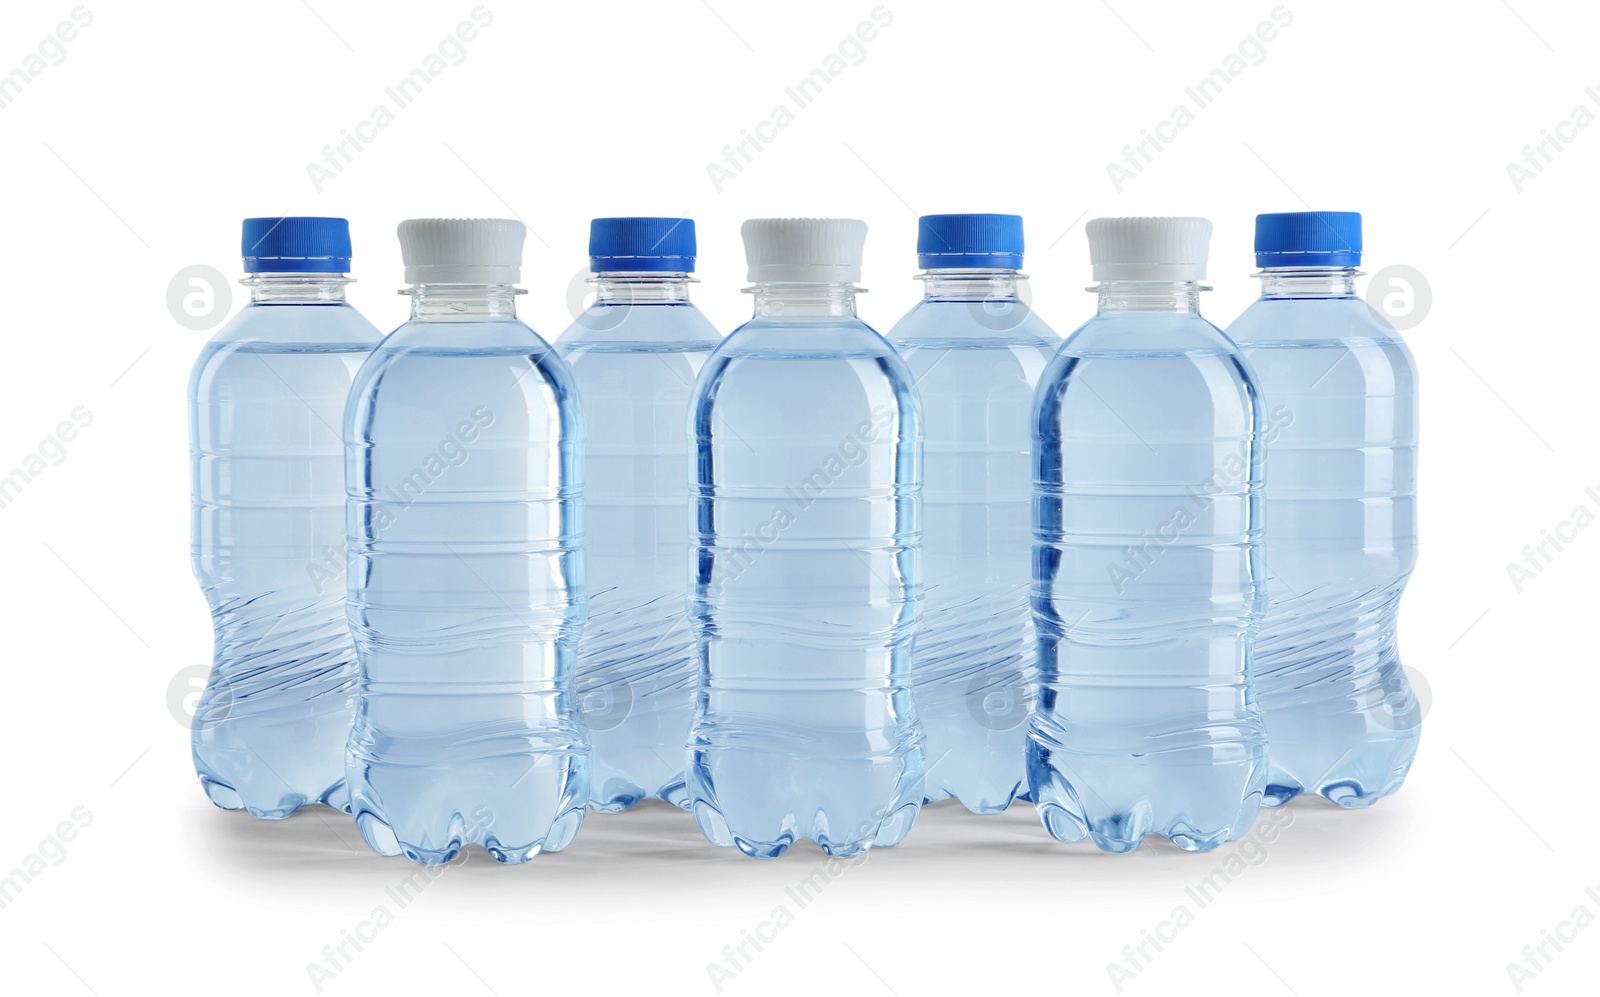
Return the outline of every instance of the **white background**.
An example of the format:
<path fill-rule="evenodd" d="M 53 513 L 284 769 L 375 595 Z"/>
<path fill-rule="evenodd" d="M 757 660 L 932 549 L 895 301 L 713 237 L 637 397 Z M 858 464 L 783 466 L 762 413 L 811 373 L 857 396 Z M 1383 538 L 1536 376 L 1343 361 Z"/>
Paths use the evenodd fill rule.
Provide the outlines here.
<path fill-rule="evenodd" d="M 1600 915 L 1600 862 L 1584 852 L 1598 817 L 1592 789 L 1597 530 L 1582 531 L 1518 592 L 1506 568 L 1582 505 L 1600 511 L 1593 435 L 1598 127 L 1586 127 L 1518 192 L 1505 166 L 1595 98 L 1600 9 L 1545 0 L 1464 0 L 1459 4 L 1287 0 L 1294 21 L 1120 193 L 1105 170 L 1268 18 L 1275 2 L 887 3 L 894 18 L 821 96 L 718 193 L 705 169 L 871 15 L 875 0 L 487 4 L 494 21 L 338 175 L 317 191 L 306 170 L 469 15 L 475 3 L 168 3 L 139 12 L 91 0 L 92 22 L 1 111 L 0 271 L 6 274 L 0 475 L 19 465 L 80 404 L 94 420 L 1 514 L 6 618 L 0 876 L 45 848 L 52 862 L 0 911 L 0 988 L 9 993 L 316 993 L 307 967 L 384 904 L 395 918 L 321 989 L 325 993 L 717 993 L 707 968 L 784 904 L 795 916 L 720 992 L 895 994 L 1016 991 L 1116 994 L 1107 966 L 1184 903 L 1196 916 L 1121 992 L 1155 994 L 1517 993 L 1506 967 L 1583 905 Z M 1050 841 L 1026 805 L 991 819 L 933 806 L 903 845 L 848 868 L 802 910 L 786 892 L 824 861 L 810 844 L 765 864 L 705 845 L 688 818 L 660 809 L 590 820 L 570 850 L 507 869 L 476 853 L 400 909 L 385 892 L 413 870 L 368 854 L 347 821 L 326 810 L 269 825 L 211 808 L 194 779 L 182 717 L 188 670 L 210 659 L 210 621 L 189 569 L 185 376 L 208 332 L 183 328 L 167 310 L 168 281 L 195 263 L 236 277 L 239 219 L 284 213 L 347 215 L 355 234 L 355 303 L 385 329 L 404 317 L 394 224 L 410 215 L 514 215 L 529 224 L 523 316 L 550 339 L 564 326 L 593 215 L 686 213 L 700 229 L 699 303 L 723 329 L 746 316 L 738 222 L 749 216 L 823 214 L 869 221 L 863 316 L 883 330 L 912 304 L 916 213 L 1001 210 L 1025 215 L 1036 308 L 1064 333 L 1091 310 L 1083 219 L 1101 214 L 1203 214 L 1216 222 L 1206 314 L 1225 325 L 1251 300 L 1253 214 L 1307 208 L 1363 211 L 1369 271 L 1403 263 L 1426 275 L 1433 306 L 1408 334 L 1422 381 L 1421 561 L 1403 605 L 1402 654 L 1431 690 L 1421 749 L 1405 790 L 1365 813 L 1308 804 L 1203 911 L 1185 894 L 1232 852 L 1195 857 L 1154 841 L 1122 858 Z M 0 74 L 20 66 L 73 7 L 72 0 L 33 1 L 0 10 Z M 1600 927 L 1585 927 L 1522 992 L 1591 993 L 1600 970 Z M 45 843 L 78 806 L 93 817 L 69 844 Z"/>

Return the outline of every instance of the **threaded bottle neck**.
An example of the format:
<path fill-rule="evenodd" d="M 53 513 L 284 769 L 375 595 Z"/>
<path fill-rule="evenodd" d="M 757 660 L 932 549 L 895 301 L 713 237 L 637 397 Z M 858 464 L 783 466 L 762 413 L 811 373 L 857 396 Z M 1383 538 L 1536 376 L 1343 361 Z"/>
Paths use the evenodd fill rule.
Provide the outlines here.
<path fill-rule="evenodd" d="M 1015 300 L 1018 296 L 1020 283 L 1028 278 L 1017 270 L 996 268 L 992 269 L 948 270 L 929 270 L 916 275 L 923 282 L 925 300 L 985 301 Z"/>
<path fill-rule="evenodd" d="M 1091 289 L 1098 294 L 1098 314 L 1104 316 L 1145 313 L 1161 313 L 1183 315 L 1199 315 L 1199 293 L 1206 289 L 1196 281 L 1118 281 L 1101 281 Z"/>
<path fill-rule="evenodd" d="M 1301 268 L 1274 268 L 1264 269 L 1255 274 L 1262 279 L 1262 297 L 1274 299 L 1299 298 L 1338 298 L 1355 296 L 1354 280 L 1361 272 L 1354 267 L 1305 267 Z"/>
<path fill-rule="evenodd" d="M 411 296 L 411 319 L 424 321 L 433 320 L 445 321 L 467 319 L 478 320 L 515 318 L 515 296 L 524 292 L 510 284 L 418 284 L 404 289 L 399 293 Z"/>
<path fill-rule="evenodd" d="M 599 305 L 624 305 L 679 304 L 689 302 L 689 285 L 695 281 L 687 273 L 675 272 L 600 272 L 590 279 L 595 288 L 595 303 Z"/>
<path fill-rule="evenodd" d="M 852 318 L 856 316 L 856 295 L 863 290 L 852 283 L 794 283 L 762 282 L 745 289 L 754 296 L 754 316 L 762 318 L 807 317 L 831 317 Z"/>
<path fill-rule="evenodd" d="M 346 299 L 345 286 L 353 281 L 344 274 L 255 273 L 240 282 L 249 288 L 252 304 L 274 305 L 281 304 L 326 304 L 343 303 Z"/>

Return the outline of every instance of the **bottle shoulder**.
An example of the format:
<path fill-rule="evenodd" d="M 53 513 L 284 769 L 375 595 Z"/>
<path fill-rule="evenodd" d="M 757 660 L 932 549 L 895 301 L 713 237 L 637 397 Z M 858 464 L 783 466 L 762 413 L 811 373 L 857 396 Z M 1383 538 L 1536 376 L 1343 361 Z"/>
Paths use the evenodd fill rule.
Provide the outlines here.
<path fill-rule="evenodd" d="M 1228 326 L 1228 335 L 1242 347 L 1252 348 L 1275 345 L 1404 345 L 1403 337 L 1360 297 L 1349 296 L 1333 298 L 1259 298 Z"/>
<path fill-rule="evenodd" d="M 489 390 L 487 382 L 475 383 L 473 377 L 494 379 L 504 375 L 520 394 L 547 393 L 563 399 L 574 394 L 572 373 L 558 353 L 526 324 L 514 318 L 477 321 L 409 321 L 396 328 L 370 352 L 358 372 L 351 393 L 352 404 L 359 396 L 375 394 L 384 383 L 408 385 L 406 390 L 425 393 L 449 391 L 483 392 Z"/>
<path fill-rule="evenodd" d="M 208 341 L 209 346 L 252 344 L 346 350 L 374 347 L 385 335 L 360 312 L 347 302 L 279 304 L 260 304 L 252 302 L 247 304 L 221 327 Z"/>
<path fill-rule="evenodd" d="M 383 334 L 353 307 L 341 304 L 259 306 L 250 304 L 233 317 L 205 343 L 191 366 L 188 384 L 191 400 L 210 394 L 242 372 L 258 373 L 262 370 L 261 361 L 269 357 L 300 358 L 312 363 L 319 357 L 329 360 L 328 371 L 347 366 L 353 370 L 383 338 Z"/>
<path fill-rule="evenodd" d="M 594 304 L 585 309 L 553 342 L 554 348 L 564 356 L 583 351 L 612 352 L 690 352 L 709 349 L 722 340 L 721 334 L 697 307 L 688 302 L 653 303 Z"/>
<path fill-rule="evenodd" d="M 1095 315 L 1065 338 L 1059 355 L 1074 357 L 1119 357 L 1237 355 L 1240 349 L 1231 338 L 1210 321 L 1196 314 L 1176 314 L 1168 312 Z"/>
<path fill-rule="evenodd" d="M 1014 299 L 1001 300 L 925 298 L 910 309 L 889 331 L 887 338 L 898 350 L 923 349 L 996 349 L 1045 346 L 1053 351 L 1063 340 L 1027 303 Z"/>
<path fill-rule="evenodd" d="M 757 316 L 736 328 L 718 343 L 714 356 L 723 357 L 808 360 L 897 356 L 893 347 L 885 337 L 859 318 L 839 316 L 799 317 Z"/>
<path fill-rule="evenodd" d="M 408 320 L 397 327 L 378 344 L 376 351 L 388 354 L 400 353 L 443 356 L 480 354 L 499 355 L 522 353 L 533 355 L 554 352 L 549 343 L 527 324 L 515 317 L 497 318 L 465 318 L 458 320 Z"/>
<path fill-rule="evenodd" d="M 735 385 L 741 397 L 756 391 L 791 397 L 807 392 L 824 405 L 831 398 L 849 397 L 859 390 L 873 396 L 884 395 L 908 412 L 915 407 L 913 376 L 905 361 L 884 337 L 860 320 L 832 318 L 811 320 L 757 318 L 735 329 L 714 349 L 700 373 L 694 390 L 700 404 L 710 404 Z"/>

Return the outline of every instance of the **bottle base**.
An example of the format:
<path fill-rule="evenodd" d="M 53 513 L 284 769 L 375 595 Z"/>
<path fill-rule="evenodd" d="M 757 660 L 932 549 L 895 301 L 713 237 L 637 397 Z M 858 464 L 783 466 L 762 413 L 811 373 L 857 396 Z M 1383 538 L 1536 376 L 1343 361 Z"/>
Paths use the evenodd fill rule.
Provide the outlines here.
<path fill-rule="evenodd" d="M 289 793 L 269 802 L 264 798 L 256 798 L 253 793 L 249 800 L 235 787 L 217 778 L 201 773 L 199 777 L 203 790 L 213 804 L 223 810 L 244 810 L 258 820 L 283 820 L 309 805 L 324 805 L 346 814 L 351 814 L 349 797 L 343 779 L 320 794 L 310 795 Z"/>
<path fill-rule="evenodd" d="M 686 781 L 681 774 L 654 792 L 647 792 L 635 782 L 621 777 L 609 777 L 603 786 L 598 786 L 585 806 L 591 812 L 613 814 L 625 812 L 641 802 L 651 799 L 659 800 L 687 813 L 691 808 Z"/>
<path fill-rule="evenodd" d="M 812 839 L 823 853 L 833 858 L 848 859 L 859 857 L 874 848 L 887 848 L 895 846 L 908 834 L 920 808 L 919 804 L 907 803 L 887 814 L 879 825 L 877 833 L 869 838 L 856 837 L 843 841 L 833 841 L 825 831 L 814 829 L 806 836 Z M 691 809 L 706 840 L 723 847 L 732 847 L 748 857 L 760 859 L 772 859 L 784 854 L 798 839 L 794 833 L 786 830 L 775 838 L 760 840 L 733 833 L 723 815 L 708 803 L 700 802 Z"/>
<path fill-rule="evenodd" d="M 1146 836 L 1157 835 L 1190 852 L 1208 852 L 1249 832 L 1262 805 L 1265 768 L 1261 750 L 1241 751 L 1238 759 L 1205 764 L 1180 764 L 1158 769 L 1142 763 L 1138 756 L 1084 761 L 1081 771 L 1069 772 L 1056 767 L 1062 760 L 1034 742 L 1029 749 L 1030 796 L 1046 830 L 1054 839 L 1073 844 L 1087 840 L 1103 851 L 1120 854 L 1136 850 Z"/>
<path fill-rule="evenodd" d="M 976 815 L 993 815 L 1003 813 L 1015 802 L 1023 800 L 1026 795 L 1026 787 L 1019 784 L 999 791 L 987 790 L 978 790 L 958 792 L 945 789 L 924 797 L 923 806 L 949 799 L 955 799 L 968 811 Z"/>
<path fill-rule="evenodd" d="M 544 852 L 560 851 L 572 843 L 580 829 L 583 813 L 582 808 L 575 808 L 557 819 L 541 839 L 518 844 L 506 844 L 494 833 L 476 836 L 466 830 L 465 821 L 460 813 L 453 814 L 449 826 L 461 829 L 436 845 L 424 839 L 421 843 L 404 842 L 391 826 L 371 811 L 358 813 L 354 819 L 363 839 L 374 853 L 384 857 L 402 856 L 419 865 L 432 866 L 447 864 L 471 844 L 477 844 L 500 864 L 521 864 Z"/>
<path fill-rule="evenodd" d="M 717 846 L 734 848 L 751 858 L 770 859 L 783 854 L 798 840 L 809 838 L 829 857 L 853 858 L 873 848 L 891 848 L 905 838 L 916 819 L 923 796 L 922 758 L 920 748 L 896 759 L 793 759 L 804 772 L 784 770 L 777 756 L 755 756 L 742 752 L 715 762 L 716 750 L 695 750 L 690 770 L 688 790 L 695 819 L 706 839 Z M 820 792 L 802 804 L 793 798 L 773 798 L 772 786 L 819 786 Z M 718 781 L 730 785 L 726 806 L 719 798 Z"/>
<path fill-rule="evenodd" d="M 1303 795 L 1317 796 L 1343 809 L 1364 809 L 1395 793 L 1403 786 L 1415 755 L 1417 740 L 1413 738 L 1407 742 L 1381 750 L 1369 750 L 1354 758 L 1347 757 L 1320 778 L 1301 780 L 1273 764 L 1263 796 L 1263 807 L 1278 808 Z"/>
<path fill-rule="evenodd" d="M 373 853 L 387 857 L 403 856 L 420 866 L 447 863 L 469 845 L 478 845 L 500 864 L 520 864 L 543 852 L 558 852 L 572 843 L 582 825 L 588 791 L 588 754 L 558 750 L 531 756 L 501 756 L 480 761 L 413 767 L 368 759 L 350 771 L 352 810 L 359 831 Z"/>

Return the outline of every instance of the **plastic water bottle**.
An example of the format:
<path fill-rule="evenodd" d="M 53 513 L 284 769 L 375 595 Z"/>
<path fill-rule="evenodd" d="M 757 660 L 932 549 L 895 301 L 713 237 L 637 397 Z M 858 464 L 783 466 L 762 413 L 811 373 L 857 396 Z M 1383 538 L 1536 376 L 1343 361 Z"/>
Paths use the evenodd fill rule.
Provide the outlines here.
<path fill-rule="evenodd" d="M 360 702 L 348 746 L 348 775 L 356 824 L 372 850 L 430 865 L 449 861 L 465 844 L 478 843 L 500 862 L 514 863 L 567 846 L 579 830 L 588 793 L 588 746 L 572 700 L 572 669 L 584 612 L 580 506 L 581 417 L 570 373 L 559 355 L 514 315 L 525 226 L 510 220 L 419 219 L 400 223 L 399 232 L 412 317 L 382 341 L 358 374 L 345 415 L 350 553 L 350 621 L 360 658 Z"/>
<path fill-rule="evenodd" d="M 650 796 L 686 809 L 685 748 L 698 683 L 698 661 L 688 616 L 685 541 L 690 516 L 685 474 L 688 450 L 685 428 L 693 382 L 721 335 L 688 299 L 696 251 L 694 221 L 680 218 L 601 218 L 591 224 L 590 251 L 596 300 L 553 344 L 569 365 L 582 400 L 586 423 L 585 514 L 589 611 L 577 658 L 577 697 L 592 744 L 589 809 L 617 813 Z"/>
<path fill-rule="evenodd" d="M 352 249 L 345 219 L 292 217 L 245 219 L 242 244 L 251 302 L 209 341 L 193 369 L 189 390 L 192 473 L 192 563 L 216 625 L 213 671 L 192 720 L 192 753 L 200 782 L 214 804 L 268 819 L 284 818 L 309 802 L 349 809 L 344 777 L 344 748 L 355 706 L 356 660 L 344 614 L 344 486 L 339 425 L 352 378 L 381 334 L 344 299 Z"/>
<path fill-rule="evenodd" d="M 923 801 L 922 734 L 910 702 L 910 659 L 921 597 L 918 557 L 921 430 L 909 372 L 887 341 L 856 317 L 855 303 L 866 225 L 844 219 L 755 219 L 742 226 L 755 314 L 716 348 L 697 381 L 689 422 L 697 449 L 691 472 L 695 516 L 694 617 L 701 662 L 700 690 L 691 742 L 689 790 L 696 819 L 708 840 L 763 859 L 781 855 L 797 838 L 810 837 L 829 855 L 847 857 L 903 839 Z"/>
<path fill-rule="evenodd" d="M 1399 789 L 1409 769 L 1420 737 L 1421 710 L 1395 648 L 1399 598 L 1416 560 L 1417 394 L 1412 357 L 1398 334 L 1353 291 L 1362 247 L 1359 213 L 1300 212 L 1258 215 L 1255 248 L 1264 293 L 1229 329 L 1254 369 L 1266 414 L 1266 528 L 1263 550 L 1267 604 L 1254 658 L 1255 687 L 1268 737 L 1269 776 L 1264 802 L 1275 807 L 1307 791 L 1345 807 L 1364 807 Z"/>
<path fill-rule="evenodd" d="M 954 797 L 975 813 L 1000 812 L 1027 789 L 1024 762 L 1027 717 L 1037 690 L 1037 648 L 1030 610 L 1032 485 L 1029 418 L 1035 387 L 1061 340 L 1022 299 L 1023 231 L 1019 215 L 953 214 L 921 217 L 917 249 L 925 297 L 888 334 L 912 372 L 924 418 L 923 559 L 926 596 L 912 664 L 913 696 L 926 733 L 926 802 Z"/>
<path fill-rule="evenodd" d="M 1266 775 L 1262 726 L 1249 679 L 1250 646 L 1259 621 L 1260 436 L 1262 417 L 1247 366 L 1233 343 L 1198 313 L 1211 225 L 1201 218 L 1105 218 L 1090 220 L 1087 229 L 1099 300 L 1098 314 L 1066 339 L 1040 383 L 1034 406 L 1035 498 L 1034 613 L 1040 636 L 1041 700 L 1031 722 L 1027 772 L 1035 804 L 1050 835 L 1069 842 L 1088 837 L 1106 851 L 1129 852 L 1149 833 L 1161 834 L 1187 850 L 1206 851 L 1246 832 L 1259 810 Z"/>

